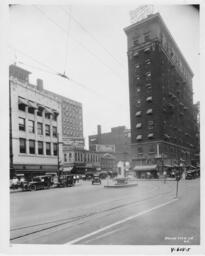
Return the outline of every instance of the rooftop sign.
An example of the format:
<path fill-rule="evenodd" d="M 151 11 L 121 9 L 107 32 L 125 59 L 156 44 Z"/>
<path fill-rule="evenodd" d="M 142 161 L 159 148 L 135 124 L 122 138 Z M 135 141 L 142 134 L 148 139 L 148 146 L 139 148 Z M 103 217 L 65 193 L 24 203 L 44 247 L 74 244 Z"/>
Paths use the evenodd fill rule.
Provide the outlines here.
<path fill-rule="evenodd" d="M 130 20 L 132 24 L 136 23 L 148 17 L 148 15 L 153 14 L 155 11 L 155 9 L 153 5 L 143 5 L 139 7 L 134 10 L 130 11 Z"/>

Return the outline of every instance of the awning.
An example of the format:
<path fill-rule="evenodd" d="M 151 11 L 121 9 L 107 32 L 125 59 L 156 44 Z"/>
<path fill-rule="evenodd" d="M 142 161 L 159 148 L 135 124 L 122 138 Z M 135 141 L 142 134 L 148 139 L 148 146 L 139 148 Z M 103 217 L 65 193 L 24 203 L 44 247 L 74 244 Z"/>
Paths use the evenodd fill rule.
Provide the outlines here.
<path fill-rule="evenodd" d="M 150 96 L 146 98 L 146 101 L 149 101 L 147 102 L 152 101 L 152 96 Z"/>
<path fill-rule="evenodd" d="M 44 109 L 45 107 L 39 104 L 37 104 L 38 108 L 40 109 Z"/>
<path fill-rule="evenodd" d="M 134 167 L 134 171 L 149 171 L 156 170 L 157 169 L 157 165 L 146 165 L 142 166 L 136 166 Z"/>
<path fill-rule="evenodd" d="M 152 109 L 149 109 L 145 112 L 148 114 L 152 114 Z"/>
<path fill-rule="evenodd" d="M 59 112 L 55 110 L 53 110 L 53 112 L 55 115 L 59 115 Z"/>
<path fill-rule="evenodd" d="M 63 172 L 69 172 L 74 168 L 72 167 L 64 167 L 63 170 Z"/>
<path fill-rule="evenodd" d="M 137 111 L 139 112 L 136 112 L 136 116 L 140 116 L 142 112 L 141 111 Z"/>
<path fill-rule="evenodd" d="M 147 137 L 150 138 L 151 138 L 155 135 L 153 133 L 149 133 Z"/>
<path fill-rule="evenodd" d="M 45 112 L 51 114 L 54 112 L 50 109 L 46 107 L 45 108 Z"/>
<path fill-rule="evenodd" d="M 18 103 L 21 104 L 28 105 L 28 100 L 24 99 L 20 97 L 18 99 Z"/>
<path fill-rule="evenodd" d="M 36 109 L 37 108 L 37 104 L 31 101 L 28 101 L 28 106 L 33 108 Z"/>
<path fill-rule="evenodd" d="M 142 140 L 142 135 L 137 135 L 136 139 L 138 140 Z"/>

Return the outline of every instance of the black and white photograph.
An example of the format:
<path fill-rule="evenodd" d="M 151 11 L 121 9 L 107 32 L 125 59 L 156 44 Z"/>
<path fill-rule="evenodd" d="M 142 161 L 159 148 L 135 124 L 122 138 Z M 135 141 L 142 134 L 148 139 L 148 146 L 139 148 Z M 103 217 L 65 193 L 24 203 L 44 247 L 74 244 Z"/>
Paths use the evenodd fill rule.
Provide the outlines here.
<path fill-rule="evenodd" d="M 182 2 L 165 5 L 134 1 L 106 2 L 72 1 L 62 2 L 34 1 L 30 3 L 13 1 L 7 4 L 7 60 L 8 64 L 5 88 L 6 94 L 5 114 L 8 137 L 4 144 L 8 146 L 8 151 L 3 150 L 7 168 L 3 170 L 5 175 L 8 197 L 8 248 L 14 253 L 25 252 L 30 253 L 43 246 L 46 252 L 69 252 L 81 247 L 81 254 L 92 252 L 96 254 L 111 253 L 156 254 L 158 247 L 166 254 L 196 254 L 204 250 L 202 223 L 202 196 L 203 187 L 201 173 L 200 129 L 202 92 L 200 92 L 200 57 L 200 25 L 201 5 Z"/>

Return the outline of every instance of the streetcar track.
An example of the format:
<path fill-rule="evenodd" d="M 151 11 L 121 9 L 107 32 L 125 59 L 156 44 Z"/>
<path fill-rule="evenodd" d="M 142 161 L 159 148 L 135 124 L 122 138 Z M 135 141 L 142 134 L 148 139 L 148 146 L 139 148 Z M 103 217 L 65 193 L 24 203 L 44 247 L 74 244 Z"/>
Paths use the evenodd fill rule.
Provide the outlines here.
<path fill-rule="evenodd" d="M 83 215 L 72 217 L 62 219 L 54 220 L 42 223 L 40 223 L 32 225 L 20 227 L 15 227 L 9 230 L 11 231 L 15 231 L 34 227 L 48 224 L 52 223 L 66 220 L 72 219 L 76 220 L 75 219 L 83 218 L 84 216 L 85 215 L 85 217 L 88 217 L 88 214 L 84 214 L 84 215 Z M 152 192 L 158 189 L 159 189 L 159 185 L 153 187 L 155 188 L 150 191 L 151 192 Z M 138 202 L 143 201 L 150 198 L 151 197 L 146 197 L 148 198 L 145 198 L 141 200 L 137 201 Z M 113 202 L 117 202 L 122 200 L 122 198 L 115 200 L 113 200 Z M 128 203 L 126 204 L 128 204 L 132 203 L 130 204 L 137 202 L 136 201 Z M 128 196 L 124 197 L 127 198 L 127 197 Z M 111 210 L 113 209 L 111 208 L 110 208 Z"/>
<path fill-rule="evenodd" d="M 63 220 L 63 222 L 51 225 L 51 226 L 46 227 L 30 232 L 25 233 L 27 234 L 23 234 L 10 238 L 11 241 L 24 237 L 38 233 L 48 230 L 50 230 L 66 224 L 73 223 L 75 223 L 80 220 L 103 213 L 116 210 L 127 206 L 129 205 L 133 205 L 138 204 L 147 200 L 148 200 L 159 197 L 163 195 L 169 194 L 170 193 L 174 191 L 170 190 L 167 192 L 165 192 L 157 194 L 153 196 L 147 197 L 141 200 L 128 202 L 128 203 L 118 205 L 114 207 L 102 210 L 100 210 L 86 214 L 74 217 L 71 217 L 63 219 L 51 221 L 44 223 L 17 228 L 12 229 L 11 232 L 18 231 L 34 227 L 38 227 L 44 225 L 50 224 L 51 223 L 55 223 Z M 79 224 L 82 224 L 86 222 L 83 222 Z M 158 186 L 157 186 L 158 188 L 160 187 Z M 157 189 L 156 187 L 155 191 Z"/>

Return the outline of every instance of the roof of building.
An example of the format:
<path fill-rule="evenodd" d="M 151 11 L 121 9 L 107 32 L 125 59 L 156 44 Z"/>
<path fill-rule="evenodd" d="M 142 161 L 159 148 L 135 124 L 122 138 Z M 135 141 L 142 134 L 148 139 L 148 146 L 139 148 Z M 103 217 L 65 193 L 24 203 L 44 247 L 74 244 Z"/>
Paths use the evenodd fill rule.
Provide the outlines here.
<path fill-rule="evenodd" d="M 175 48 L 178 52 L 182 59 L 182 60 L 193 77 L 193 73 L 192 70 L 186 60 L 178 46 L 176 42 L 172 36 L 170 32 L 162 18 L 159 12 L 154 14 L 149 15 L 144 19 L 142 19 L 142 20 L 131 25 L 125 28 L 124 29 L 125 33 L 128 34 L 128 32 L 135 29 L 137 25 L 138 26 L 143 25 L 144 23 L 152 21 L 154 19 L 158 19 L 161 25 L 165 30 Z"/>

